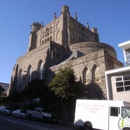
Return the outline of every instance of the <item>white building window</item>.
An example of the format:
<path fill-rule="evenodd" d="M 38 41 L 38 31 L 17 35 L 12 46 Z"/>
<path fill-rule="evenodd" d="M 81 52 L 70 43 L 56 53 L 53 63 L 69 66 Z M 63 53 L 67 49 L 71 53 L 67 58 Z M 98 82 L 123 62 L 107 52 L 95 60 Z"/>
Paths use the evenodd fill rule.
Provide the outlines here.
<path fill-rule="evenodd" d="M 116 77 L 116 88 L 117 92 L 126 91 L 130 91 L 130 75 L 126 75 L 128 76 L 124 76 Z"/>

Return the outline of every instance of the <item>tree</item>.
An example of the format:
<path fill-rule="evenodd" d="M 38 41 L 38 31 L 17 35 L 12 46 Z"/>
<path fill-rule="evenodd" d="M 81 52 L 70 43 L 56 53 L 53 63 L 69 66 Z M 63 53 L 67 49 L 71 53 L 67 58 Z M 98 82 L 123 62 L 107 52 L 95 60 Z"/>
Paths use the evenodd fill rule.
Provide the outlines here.
<path fill-rule="evenodd" d="M 63 69 L 59 69 L 59 71 L 52 80 L 49 84 L 49 88 L 50 87 L 52 91 L 54 91 L 56 96 L 62 98 L 60 99 L 64 99 L 65 106 L 66 120 L 67 122 L 67 114 L 68 116 L 67 109 L 67 105 L 68 99 L 75 96 L 79 94 L 79 85 L 77 81 L 76 83 L 76 77 L 75 77 L 73 69 L 69 68 L 71 67 L 66 67 Z"/>
<path fill-rule="evenodd" d="M 65 67 L 64 69 L 60 69 L 59 71 L 52 80 L 49 84 L 49 85 L 51 89 L 51 90 L 55 92 L 55 96 L 56 95 L 61 98 L 66 99 L 70 99 L 68 98 L 74 96 L 78 94 L 78 88 L 76 80 L 75 82 L 76 78 L 74 74 L 74 72 L 71 68 L 70 70 L 70 67 Z"/>
<path fill-rule="evenodd" d="M 25 97 L 29 99 L 39 98 L 37 97 L 41 98 L 46 92 L 48 88 L 47 87 L 45 84 L 44 80 L 40 80 L 36 78 L 37 79 L 32 79 L 32 81 L 28 83 L 28 84 L 25 88 L 21 93 L 22 97 Z"/>
<path fill-rule="evenodd" d="M 106 99 L 104 92 L 102 90 L 99 85 L 93 82 L 88 83 L 90 84 L 84 85 L 83 92 L 83 96 L 82 94 L 83 98 L 92 99 L 97 99 L 101 100 L 102 99 Z"/>
<path fill-rule="evenodd" d="M 8 100 L 12 102 L 16 102 L 21 101 L 21 97 L 20 92 L 19 92 L 13 91 L 15 92 L 10 93 L 8 97 Z"/>

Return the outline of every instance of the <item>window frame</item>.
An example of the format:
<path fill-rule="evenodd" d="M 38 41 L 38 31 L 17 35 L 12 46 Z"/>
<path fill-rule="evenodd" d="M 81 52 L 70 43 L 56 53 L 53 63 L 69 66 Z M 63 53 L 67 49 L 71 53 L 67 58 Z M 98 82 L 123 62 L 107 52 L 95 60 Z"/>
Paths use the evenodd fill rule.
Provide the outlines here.
<path fill-rule="evenodd" d="M 130 75 L 125 75 L 123 76 L 119 76 L 115 78 L 115 82 L 117 83 L 115 83 L 116 87 L 116 91 L 119 92 L 130 91 Z"/>

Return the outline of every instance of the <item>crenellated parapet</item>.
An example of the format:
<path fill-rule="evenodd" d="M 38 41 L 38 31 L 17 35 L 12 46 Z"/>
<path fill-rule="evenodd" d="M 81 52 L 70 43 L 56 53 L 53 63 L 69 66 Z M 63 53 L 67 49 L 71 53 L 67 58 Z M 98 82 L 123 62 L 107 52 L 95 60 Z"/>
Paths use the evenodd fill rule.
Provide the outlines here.
<path fill-rule="evenodd" d="M 62 8 L 62 13 L 69 13 L 69 6 L 65 5 L 63 5 Z"/>
<path fill-rule="evenodd" d="M 32 23 L 31 27 L 31 31 L 34 32 L 38 31 L 43 25 L 41 24 L 43 23 L 35 22 L 33 23 Z"/>

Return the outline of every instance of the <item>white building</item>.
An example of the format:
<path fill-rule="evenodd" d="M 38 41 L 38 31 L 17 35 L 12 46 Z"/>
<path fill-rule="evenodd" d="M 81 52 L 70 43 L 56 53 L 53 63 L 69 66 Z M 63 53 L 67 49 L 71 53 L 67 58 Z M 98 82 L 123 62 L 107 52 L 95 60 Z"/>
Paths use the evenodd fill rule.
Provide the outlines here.
<path fill-rule="evenodd" d="M 106 81 L 107 97 L 110 100 L 124 100 L 130 102 L 130 41 L 126 41 L 128 42 L 124 42 L 120 44 L 119 45 L 120 48 L 123 49 L 124 57 L 126 65 L 123 67 L 118 68 L 106 71 L 105 72 Z"/>

